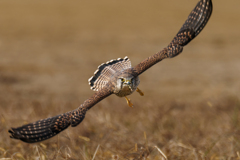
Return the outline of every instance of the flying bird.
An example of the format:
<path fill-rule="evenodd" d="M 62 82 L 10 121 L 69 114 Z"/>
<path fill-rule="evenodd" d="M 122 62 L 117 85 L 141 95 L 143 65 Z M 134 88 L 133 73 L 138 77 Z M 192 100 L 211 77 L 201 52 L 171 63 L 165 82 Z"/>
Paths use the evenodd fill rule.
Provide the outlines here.
<path fill-rule="evenodd" d="M 16 128 L 12 128 L 8 131 L 11 138 L 18 139 L 28 143 L 32 143 L 42 141 L 50 138 L 56 135 L 64 130 L 70 126 L 74 127 L 83 121 L 85 116 L 86 112 L 99 102 L 109 96 L 114 94 L 120 97 L 125 97 L 129 106 L 134 107 L 130 100 L 126 97 L 131 94 L 135 91 L 139 92 L 143 97 L 144 93 L 138 88 L 139 82 L 140 84 L 139 75 L 141 74 L 155 64 L 166 58 L 172 58 L 176 56 L 182 52 L 184 47 L 200 33 L 207 23 L 211 15 L 212 11 L 212 0 L 200 0 L 192 11 L 183 25 L 179 31 L 167 47 L 164 48 L 160 51 L 144 60 L 138 64 L 134 67 L 131 67 L 131 63 L 128 57 L 118 59 L 109 61 L 100 65 L 93 75 L 89 80 L 89 84 L 92 90 L 96 92 L 90 97 L 81 104 L 77 109 L 52 117 L 45 119 L 39 120 L 33 123 L 27 124 Z"/>

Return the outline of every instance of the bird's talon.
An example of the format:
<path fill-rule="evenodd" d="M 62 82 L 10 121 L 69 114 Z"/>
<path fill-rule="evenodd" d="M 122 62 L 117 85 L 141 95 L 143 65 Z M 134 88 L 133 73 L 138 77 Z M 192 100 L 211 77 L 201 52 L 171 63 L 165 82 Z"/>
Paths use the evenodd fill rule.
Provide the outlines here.
<path fill-rule="evenodd" d="M 144 93 L 138 88 L 135 90 L 142 96 L 144 96 Z"/>
<path fill-rule="evenodd" d="M 129 107 L 133 108 L 134 107 L 130 100 L 130 98 L 129 100 L 126 96 L 125 98 Z"/>

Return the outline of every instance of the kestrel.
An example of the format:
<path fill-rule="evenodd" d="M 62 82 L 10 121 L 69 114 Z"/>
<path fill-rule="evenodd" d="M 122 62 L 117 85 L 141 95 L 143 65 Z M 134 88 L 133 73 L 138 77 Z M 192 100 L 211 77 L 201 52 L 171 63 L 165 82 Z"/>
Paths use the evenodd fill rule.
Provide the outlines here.
<path fill-rule="evenodd" d="M 66 113 L 45 119 L 40 120 L 33 123 L 27 124 L 20 127 L 15 128 L 11 128 L 9 131 L 11 138 L 19 139 L 23 141 L 28 143 L 32 143 L 42 141 L 50 138 L 56 135 L 70 126 L 74 127 L 81 123 L 85 116 L 86 112 L 99 102 L 112 94 L 114 94 L 120 97 L 125 97 L 129 106 L 133 108 L 133 105 L 129 99 L 126 96 L 131 94 L 135 91 L 139 92 L 143 97 L 143 92 L 137 88 L 140 82 L 139 75 L 155 64 L 162 60 L 166 58 L 172 58 L 176 56 L 182 52 L 184 47 L 200 33 L 207 23 L 211 15 L 212 11 L 212 0 L 200 0 L 192 11 L 183 25 L 179 31 L 167 47 L 166 47 L 160 51 L 144 60 L 140 63 L 135 66 L 136 67 L 131 67 L 131 63 L 128 57 L 118 59 L 109 61 L 100 65 L 93 75 L 89 80 L 89 83 L 93 91 L 96 91 L 91 97 L 86 100 L 76 109 L 72 111 Z"/>

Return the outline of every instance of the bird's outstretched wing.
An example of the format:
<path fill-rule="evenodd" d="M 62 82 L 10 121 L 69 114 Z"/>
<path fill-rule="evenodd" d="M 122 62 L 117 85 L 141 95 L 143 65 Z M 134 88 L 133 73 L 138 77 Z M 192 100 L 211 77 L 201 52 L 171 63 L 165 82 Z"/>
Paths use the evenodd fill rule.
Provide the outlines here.
<path fill-rule="evenodd" d="M 138 74 L 139 75 L 152 66 L 160 61 L 165 58 L 171 58 L 176 56 L 180 53 L 182 52 L 184 46 L 186 45 L 192 40 L 200 33 L 207 23 L 211 15 L 212 11 L 212 1 L 210 0 L 200 0 L 196 6 L 192 11 L 185 22 L 182 27 L 177 34 L 173 39 L 169 45 L 161 51 L 149 57 L 134 67 L 135 70 Z"/>
<path fill-rule="evenodd" d="M 56 116 L 49 118 L 40 120 L 33 123 L 27 124 L 23 126 L 15 128 L 11 128 L 8 132 L 10 133 L 10 137 L 15 139 L 19 139 L 25 142 L 30 143 L 39 142 L 50 138 L 56 135 L 70 126 L 74 127 L 81 123 L 84 118 L 87 111 L 88 110 L 103 99 L 112 94 L 112 86 L 108 85 L 108 86 L 102 89 L 94 94 L 81 105 L 76 109 L 72 111 Z"/>

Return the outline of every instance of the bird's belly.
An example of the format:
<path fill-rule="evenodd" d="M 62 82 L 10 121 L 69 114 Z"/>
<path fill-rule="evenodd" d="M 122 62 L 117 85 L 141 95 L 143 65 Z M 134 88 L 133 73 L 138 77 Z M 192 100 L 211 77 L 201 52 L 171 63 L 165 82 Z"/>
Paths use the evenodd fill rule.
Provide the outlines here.
<path fill-rule="evenodd" d="M 135 90 L 136 89 L 132 89 L 129 87 L 125 87 L 123 88 L 117 93 L 116 94 L 117 96 L 122 97 L 132 94 Z"/>

